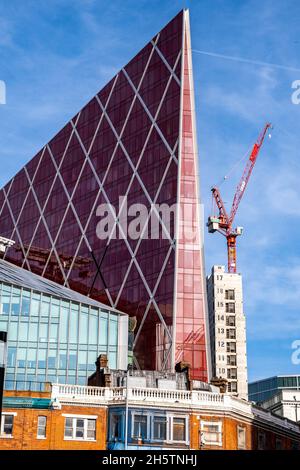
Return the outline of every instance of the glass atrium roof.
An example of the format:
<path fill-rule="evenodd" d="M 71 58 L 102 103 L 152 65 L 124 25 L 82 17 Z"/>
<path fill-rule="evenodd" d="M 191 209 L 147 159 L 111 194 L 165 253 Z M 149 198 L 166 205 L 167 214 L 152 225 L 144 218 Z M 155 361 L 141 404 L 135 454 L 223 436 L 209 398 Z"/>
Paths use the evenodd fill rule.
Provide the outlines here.
<path fill-rule="evenodd" d="M 125 313 L 99 302 L 61 285 L 47 279 L 41 277 L 31 272 L 0 259 L 0 282 L 8 283 L 30 289 L 47 294 L 72 301 L 89 305 L 102 309 L 112 311 L 118 314 L 126 315 Z"/>

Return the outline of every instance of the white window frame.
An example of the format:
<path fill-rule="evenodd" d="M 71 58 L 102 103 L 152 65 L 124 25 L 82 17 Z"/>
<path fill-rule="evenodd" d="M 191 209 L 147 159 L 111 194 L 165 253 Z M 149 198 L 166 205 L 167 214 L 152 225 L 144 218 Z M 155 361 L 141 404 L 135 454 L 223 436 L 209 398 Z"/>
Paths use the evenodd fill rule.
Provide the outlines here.
<path fill-rule="evenodd" d="M 142 439 L 135 436 L 134 437 L 134 432 L 135 416 L 145 416 L 147 420 L 146 426 L 146 430 L 147 429 L 145 438 L 142 440 L 146 440 L 147 441 L 151 439 L 150 432 L 150 417 L 149 413 L 145 413 L 137 411 L 135 411 L 131 413 L 131 438 L 134 440 Z"/>
<path fill-rule="evenodd" d="M 226 348 L 226 352 L 230 354 L 236 354 L 237 350 L 236 352 L 236 342 L 235 342 L 231 340 L 230 340 L 225 344 L 227 345 Z M 233 346 L 232 350 L 231 351 L 231 346 Z"/>
<path fill-rule="evenodd" d="M 92 442 L 96 442 L 97 440 L 97 422 L 98 416 L 92 415 L 75 415 L 63 414 L 61 415 L 65 418 L 64 427 L 64 440 L 69 441 L 78 441 L 82 442 L 85 441 Z M 96 439 L 90 438 L 87 437 L 88 425 L 88 420 L 94 420 L 95 422 L 95 427 Z M 76 437 L 77 420 L 83 420 L 84 422 L 84 437 L 82 438 Z M 72 437 L 66 437 L 65 434 L 65 430 L 66 418 L 68 418 L 72 419 Z"/>
<path fill-rule="evenodd" d="M 168 419 L 167 415 L 154 414 L 153 416 L 152 414 L 151 427 L 151 441 L 160 442 L 166 442 L 168 439 Z M 163 418 L 166 422 L 166 437 L 163 441 L 163 439 L 155 438 L 154 435 L 154 422 L 155 418 Z"/>
<path fill-rule="evenodd" d="M 237 427 L 237 445 L 238 449 L 242 450 L 246 450 L 247 446 L 247 430 L 245 426 L 239 425 Z M 244 433 L 244 446 L 240 445 L 239 440 L 239 432 L 241 429 Z"/>
<path fill-rule="evenodd" d="M 201 421 L 201 427 L 200 425 L 201 433 L 202 435 L 203 433 L 204 441 L 204 445 L 217 446 L 222 447 L 223 445 L 223 438 L 222 421 Z M 217 432 L 219 436 L 219 440 L 218 442 L 214 441 L 214 442 L 206 440 L 204 433 L 205 433 L 204 427 L 207 426 L 218 426 L 218 430 Z"/>
<path fill-rule="evenodd" d="M 237 381 L 237 366 L 228 366 L 227 369 L 227 380 L 236 381 Z"/>
<path fill-rule="evenodd" d="M 189 416 L 187 415 L 173 414 L 167 414 L 167 442 L 170 443 L 179 443 L 188 445 L 189 443 Z M 176 442 L 173 438 L 173 422 L 174 418 L 186 419 L 185 420 L 185 440 L 181 441 L 176 440 Z"/>
<path fill-rule="evenodd" d="M 225 292 L 225 299 L 231 301 L 235 301 L 235 289 L 226 289 Z M 229 292 L 233 292 L 233 296 L 231 299 L 229 293 Z"/>
<path fill-rule="evenodd" d="M 37 439 L 41 440 L 45 440 L 47 437 L 47 416 L 45 415 L 38 415 L 37 422 Z M 45 435 L 41 436 L 39 434 L 39 427 L 42 427 L 40 426 L 39 425 L 39 418 L 45 418 L 46 421 L 45 426 Z"/>
<path fill-rule="evenodd" d="M 3 439 L 11 439 L 13 438 L 13 434 L 4 434 L 4 419 L 2 419 L 6 416 L 13 416 L 13 430 L 14 428 L 14 424 L 15 418 L 17 415 L 17 413 L 15 412 L 2 412 L 1 426 L 0 433 L 0 438 Z"/>
<path fill-rule="evenodd" d="M 228 354 L 227 357 L 227 366 L 234 367 L 238 366 L 237 365 L 237 355 L 235 354 Z M 232 359 L 232 364 L 231 362 Z"/>
<path fill-rule="evenodd" d="M 231 300 L 231 301 L 226 302 L 225 307 L 225 313 L 228 314 L 234 314 L 236 313 L 236 309 L 235 302 Z"/>

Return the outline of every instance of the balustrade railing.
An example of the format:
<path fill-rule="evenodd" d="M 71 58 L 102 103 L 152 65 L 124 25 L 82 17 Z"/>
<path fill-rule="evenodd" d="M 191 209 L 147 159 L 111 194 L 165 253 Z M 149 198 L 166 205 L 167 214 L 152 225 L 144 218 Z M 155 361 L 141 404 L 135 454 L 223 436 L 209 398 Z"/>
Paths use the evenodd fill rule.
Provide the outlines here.
<path fill-rule="evenodd" d="M 201 403 L 206 404 L 224 404 L 224 395 L 215 393 L 197 391 L 175 390 L 171 390 L 152 388 L 130 388 L 128 391 L 128 398 L 133 401 L 161 402 L 193 404 Z M 59 400 L 70 399 L 77 401 L 83 399 L 90 399 L 103 402 L 107 401 L 124 400 L 126 397 L 126 388 L 121 387 L 111 388 L 84 386 L 63 384 L 52 384 L 52 397 Z"/>
<path fill-rule="evenodd" d="M 154 404 L 158 406 L 165 404 L 169 406 L 176 405 L 180 405 L 197 408 L 225 410 L 236 412 L 263 420 L 275 423 L 279 426 L 285 427 L 291 430 L 299 432 L 299 426 L 295 423 L 280 418 L 275 416 L 266 410 L 255 407 L 249 402 L 227 395 L 217 393 L 202 391 L 171 390 L 152 388 L 136 388 L 128 388 L 128 399 L 131 404 Z M 75 385 L 63 384 L 52 384 L 52 400 L 57 405 L 65 403 L 93 403 L 94 405 L 111 404 L 118 402 L 125 402 L 126 398 L 126 387 L 119 387 L 111 388 Z"/>

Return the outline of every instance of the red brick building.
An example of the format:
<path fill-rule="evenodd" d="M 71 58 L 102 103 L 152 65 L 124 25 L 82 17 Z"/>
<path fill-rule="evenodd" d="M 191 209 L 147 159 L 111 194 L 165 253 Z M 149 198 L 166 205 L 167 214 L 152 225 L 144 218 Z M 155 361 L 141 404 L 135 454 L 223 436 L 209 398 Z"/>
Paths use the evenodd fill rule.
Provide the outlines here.
<path fill-rule="evenodd" d="M 128 394 L 129 408 L 128 433 L 128 447 L 133 450 L 146 449 L 255 450 L 300 449 L 300 427 L 293 422 L 279 417 L 248 402 L 222 394 L 206 391 L 197 391 L 145 388 L 129 388 Z M 120 387 L 106 388 L 65 385 L 53 385 L 52 390 L 48 392 L 5 392 L 0 444 L 0 450 L 85 450 L 124 449 L 124 429 L 126 388 Z"/>
<path fill-rule="evenodd" d="M 5 393 L 0 440 L 0 450 L 8 449 L 13 450 L 101 450 L 106 449 L 106 436 L 107 408 L 105 404 L 96 406 L 67 404 L 57 408 L 51 398 L 51 392 L 7 392 Z"/>

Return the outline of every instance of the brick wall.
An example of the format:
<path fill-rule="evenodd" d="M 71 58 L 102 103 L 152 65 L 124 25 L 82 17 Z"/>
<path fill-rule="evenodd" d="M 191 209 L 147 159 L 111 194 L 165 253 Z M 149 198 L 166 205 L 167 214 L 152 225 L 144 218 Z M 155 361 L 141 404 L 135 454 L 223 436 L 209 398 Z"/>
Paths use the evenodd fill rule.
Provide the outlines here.
<path fill-rule="evenodd" d="M 190 433 L 191 449 L 199 449 L 199 440 L 201 424 L 201 421 L 210 422 L 222 422 L 222 446 L 205 445 L 201 448 L 206 449 L 218 450 L 222 449 L 231 450 L 236 450 L 238 447 L 238 437 L 237 439 L 238 426 L 244 427 L 246 430 L 246 450 L 251 449 L 251 427 L 249 423 L 222 416 L 211 416 L 199 414 L 192 414 L 190 422 Z"/>
<path fill-rule="evenodd" d="M 269 430 L 264 427 L 234 418 L 226 416 L 210 416 L 199 414 L 192 414 L 190 421 L 190 435 L 191 449 L 199 449 L 199 440 L 201 421 L 212 422 L 222 422 L 222 446 L 203 445 L 202 449 L 207 450 L 238 450 L 238 426 L 246 428 L 246 450 L 254 450 L 258 449 L 258 434 L 261 433 L 265 435 L 265 450 L 276 450 L 279 440 L 279 442 L 283 449 L 290 450 L 297 441 L 294 440 L 283 432 L 271 430 Z"/>
<path fill-rule="evenodd" d="M 0 438 L 0 450 L 10 449 L 15 450 L 102 450 L 106 448 L 107 419 L 107 410 L 105 407 L 73 406 L 63 406 L 61 410 L 47 410 L 27 408 L 23 409 L 19 408 L 9 409 L 2 410 L 6 413 L 15 413 L 14 422 L 13 437 Z M 76 441 L 64 439 L 64 430 L 65 418 L 63 414 L 88 416 L 89 415 L 97 416 L 96 425 L 96 441 L 86 441 L 82 440 Z M 37 430 L 38 416 L 47 416 L 46 439 L 37 439 Z M 20 396 L 26 396 L 23 392 Z M 33 396 L 37 397 L 36 392 Z"/>
<path fill-rule="evenodd" d="M 3 412 L 15 414 L 14 420 L 13 437 L 0 437 L 0 450 L 102 450 L 106 449 L 107 429 L 107 406 L 94 407 L 87 405 L 75 405 L 65 405 L 60 409 L 14 408 L 5 408 Z M 265 449 L 275 449 L 279 446 L 283 449 L 294 449 L 296 444 L 300 445 L 300 439 L 284 428 L 277 428 L 256 420 L 253 422 L 249 419 L 226 413 L 219 413 L 211 416 L 207 412 L 195 411 L 190 414 L 190 449 L 199 449 L 199 441 L 201 422 L 222 422 L 222 446 L 216 446 L 205 444 L 202 448 L 206 450 L 215 449 L 238 450 L 238 427 L 244 427 L 246 431 L 246 450 L 258 449 L 262 433 L 265 437 Z M 66 440 L 64 437 L 65 415 L 82 416 L 96 416 L 96 441 L 74 440 Z M 39 398 L 50 398 L 50 392 L 19 392 L 4 392 L 7 397 Z M 38 416 L 47 416 L 46 439 L 37 439 Z"/>

